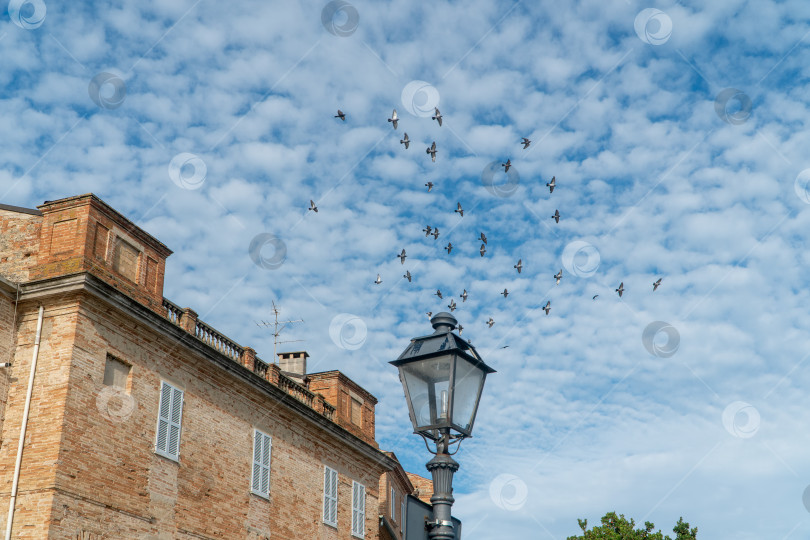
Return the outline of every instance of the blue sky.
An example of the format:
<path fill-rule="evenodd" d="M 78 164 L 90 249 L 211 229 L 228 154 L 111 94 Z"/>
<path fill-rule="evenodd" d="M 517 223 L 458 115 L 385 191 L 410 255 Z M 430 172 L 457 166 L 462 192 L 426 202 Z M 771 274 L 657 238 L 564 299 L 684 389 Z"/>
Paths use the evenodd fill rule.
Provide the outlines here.
<path fill-rule="evenodd" d="M 612 509 L 669 532 L 680 516 L 699 528 L 699 539 L 802 539 L 810 535 L 810 459 L 810 397 L 807 232 L 810 228 L 808 67 L 809 3 L 783 2 L 490 1 L 448 2 L 238 2 L 228 5 L 202 0 L 67 3 L 11 1 L 1 25 L 0 203 L 28 206 L 92 191 L 173 249 L 163 294 L 266 359 L 272 358 L 272 336 L 255 321 L 270 320 L 272 300 L 282 307 L 282 317 L 306 321 L 285 331 L 289 348 L 309 351 L 311 371 L 340 369 L 378 397 L 377 434 L 383 448 L 395 451 L 408 469 L 421 474 L 429 457 L 419 437 L 411 435 L 402 390 L 390 361 L 430 327 L 425 312 L 446 310 L 449 296 L 459 305 L 454 314 L 485 360 L 498 371 L 487 382 L 473 438 L 462 444 L 454 510 L 468 539 L 513 538 L 563 539 L 578 532 L 577 517 L 593 522 Z M 487 254 L 479 256 L 479 232 L 488 235 Z M 434 164 L 424 150 L 434 140 L 439 150 Z M 401 119 L 397 130 L 386 121 L 395 107 Z M 443 113 L 442 127 L 429 118 L 434 105 Z M 441 229 L 439 239 L 424 236 L 425 225 Z M 399 142 L 406 131 L 412 142 L 407 151 Z M 552 194 L 545 185 L 554 175 L 558 183 Z M 511 158 L 512 177 L 499 166 Z M 306 210 L 313 198 L 320 212 Z"/>

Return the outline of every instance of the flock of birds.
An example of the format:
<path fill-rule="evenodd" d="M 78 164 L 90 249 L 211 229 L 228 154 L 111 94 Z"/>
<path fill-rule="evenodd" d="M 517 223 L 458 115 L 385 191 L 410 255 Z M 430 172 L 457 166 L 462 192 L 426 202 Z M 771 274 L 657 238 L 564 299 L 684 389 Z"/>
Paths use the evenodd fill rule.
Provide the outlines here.
<path fill-rule="evenodd" d="M 425 237 L 433 236 L 436 241 L 440 235 L 439 228 L 428 225 L 421 231 L 425 232 Z M 486 254 L 487 240 L 485 233 L 481 232 L 478 239 L 482 242 L 478 252 L 483 258 Z M 435 163 L 438 150 L 434 140 L 431 145 L 426 148 L 426 153 L 431 156 L 431 161 Z M 396 131 L 400 120 L 396 109 L 394 109 L 388 121 Z M 438 108 L 434 106 L 434 114 L 430 117 L 442 127 L 442 115 Z M 410 147 L 411 140 L 406 131 L 400 142 L 406 150 Z M 556 176 L 552 176 L 551 180 L 546 183 L 550 194 L 554 192 L 556 185 Z M 403 266 L 408 254 L 404 248 L 396 255 Z M 523 136 L 520 143 L 525 151 L 533 141 Z M 500 165 L 504 168 L 504 173 L 508 173 L 512 165 L 511 158 Z M 564 274 L 561 268 L 553 277 L 558 286 Z M 550 217 L 558 224 L 561 217 L 560 211 L 556 208 L 554 214 Z M 625 290 L 623 281 L 615 291 L 619 297 L 623 296 Z M 346 114 L 339 109 L 334 117 L 346 122 Z M 541 308 L 547 316 L 551 309 L 551 301 L 550 300 Z M 457 208 L 453 211 L 463 217 L 464 213 L 461 203 L 457 201 Z M 458 308 L 455 300 L 451 298 L 448 307 L 451 312 Z M 520 274 L 523 268 L 522 258 L 513 267 Z M 658 278 L 653 284 L 653 293 L 657 290 L 661 284 L 663 278 Z M 318 209 L 314 201 L 310 200 L 309 210 L 317 213 Z M 467 301 L 468 293 L 465 288 L 460 296 L 462 303 Z M 424 184 L 428 192 L 431 192 L 435 184 L 429 181 Z M 413 277 L 408 269 L 402 277 L 411 282 Z M 444 248 L 449 255 L 453 248 L 452 242 L 448 242 Z M 378 273 L 376 279 L 373 283 L 378 285 L 382 283 L 382 276 Z M 491 328 L 496 321 L 490 316 L 486 323 Z M 445 298 L 440 289 L 433 294 L 440 299 Z M 501 293 L 506 299 L 510 293 L 505 287 Z M 458 325 L 459 334 L 464 330 L 461 324 Z M 596 294 L 591 299 L 595 300 L 600 295 Z M 432 312 L 427 312 L 428 318 L 432 317 Z"/>

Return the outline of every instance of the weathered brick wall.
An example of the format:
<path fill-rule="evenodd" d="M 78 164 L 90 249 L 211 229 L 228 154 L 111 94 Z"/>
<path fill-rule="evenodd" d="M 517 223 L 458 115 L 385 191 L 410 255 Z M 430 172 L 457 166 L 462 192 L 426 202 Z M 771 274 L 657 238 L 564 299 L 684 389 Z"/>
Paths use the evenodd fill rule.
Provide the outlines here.
<path fill-rule="evenodd" d="M 14 304 L 11 299 L 0 291 L 0 364 L 13 361 L 14 343 L 13 344 L 14 330 Z M 2 428 L 8 394 L 8 386 L 11 379 L 10 368 L 0 368 L 0 436 L 2 436 Z"/>
<path fill-rule="evenodd" d="M 29 432 L 33 446 L 28 454 L 21 481 L 21 506 L 15 519 L 14 538 L 73 538 L 82 533 L 112 538 L 246 538 L 350 540 L 352 478 L 366 486 L 366 539 L 378 539 L 378 482 L 383 469 L 241 380 L 97 300 L 85 298 L 80 305 L 65 304 L 45 311 L 51 321 L 46 344 L 41 351 L 42 377 L 35 396 Z M 153 453 L 161 378 L 185 389 L 179 464 Z M 270 501 L 249 493 L 253 427 L 272 435 Z M 132 365 L 127 397 L 110 399 L 103 383 L 105 360 L 109 353 Z M 338 530 L 322 523 L 323 464 L 339 471 Z M 16 447 L 16 434 L 0 450 L 0 482 L 7 495 L 14 461 L 8 447 Z M 26 371 L 25 355 L 30 356 L 32 311 L 28 310 L 21 326 L 19 369 Z M 19 419 L 10 414 L 3 435 L 19 430 Z M 8 504 L 8 495 L 0 497 L 0 508 Z"/>
<path fill-rule="evenodd" d="M 339 371 L 334 371 L 308 374 L 310 391 L 322 394 L 328 403 L 336 407 L 335 420 L 343 428 L 374 446 L 378 446 L 375 437 L 375 407 L 377 402 L 376 398 Z M 362 413 L 360 423 L 356 424 L 352 417 L 352 401 L 353 397 L 362 403 Z"/>
<path fill-rule="evenodd" d="M 416 496 L 425 503 L 430 504 L 430 498 L 433 494 L 433 487 L 432 480 L 413 473 L 407 472 L 406 474 L 414 487 L 414 491 L 412 494 Z"/>
<path fill-rule="evenodd" d="M 64 417 L 64 406 L 72 347 L 76 305 L 75 299 L 67 297 L 49 306 L 45 310 L 28 424 L 26 434 L 12 538 L 46 538 L 51 508 L 51 492 L 58 463 L 58 455 Z M 17 312 L 18 326 L 15 355 L 11 367 L 7 368 L 9 376 L 7 405 L 2 430 L 2 443 L 0 447 L 0 506 L 8 507 L 25 400 L 34 348 L 37 320 L 37 304 L 21 303 Z M 6 526 L 6 512 L 1 512 L 0 517 L 3 531 Z"/>
<path fill-rule="evenodd" d="M 36 264 L 39 245 L 40 226 L 42 218 L 40 216 L 0 209 L 0 276 L 14 282 L 27 281 L 29 269 Z"/>

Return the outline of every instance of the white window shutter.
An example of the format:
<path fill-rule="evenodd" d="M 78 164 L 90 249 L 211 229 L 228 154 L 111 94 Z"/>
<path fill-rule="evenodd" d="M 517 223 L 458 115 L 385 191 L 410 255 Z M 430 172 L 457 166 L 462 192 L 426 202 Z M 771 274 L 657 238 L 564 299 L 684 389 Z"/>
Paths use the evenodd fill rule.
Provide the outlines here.
<path fill-rule="evenodd" d="M 254 441 L 251 486 L 252 492 L 268 499 L 269 495 L 270 460 L 271 454 L 271 436 L 254 429 Z"/>
<path fill-rule="evenodd" d="M 401 504 L 401 511 L 400 530 L 404 537 L 405 528 L 405 524 L 406 504 L 404 497 L 403 500 Z"/>
<path fill-rule="evenodd" d="M 357 537 L 364 538 L 365 526 L 365 486 L 353 481 L 352 521 L 352 534 Z"/>
<path fill-rule="evenodd" d="M 161 387 L 158 422 L 156 440 L 156 452 L 171 459 L 177 460 L 179 456 L 179 450 L 183 401 L 183 391 L 163 381 Z"/>
<path fill-rule="evenodd" d="M 337 471 L 326 466 L 324 467 L 324 513 L 323 522 L 336 527 L 337 525 L 337 506 L 338 484 L 338 478 Z"/>

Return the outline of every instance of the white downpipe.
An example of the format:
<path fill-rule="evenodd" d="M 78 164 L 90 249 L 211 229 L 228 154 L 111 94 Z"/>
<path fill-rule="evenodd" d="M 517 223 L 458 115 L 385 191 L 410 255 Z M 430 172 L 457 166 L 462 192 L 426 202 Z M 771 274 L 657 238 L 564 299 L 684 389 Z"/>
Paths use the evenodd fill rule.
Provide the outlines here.
<path fill-rule="evenodd" d="M 11 536 L 16 499 L 22 459 L 23 450 L 33 388 L 35 374 L 40 344 L 41 332 L 43 320 L 44 308 L 40 305 L 38 315 L 37 328 L 30 372 L 23 415 L 20 436 L 17 453 L 7 521 L 7 526 L 5 536 L 5 540 L 10 540 Z"/>

